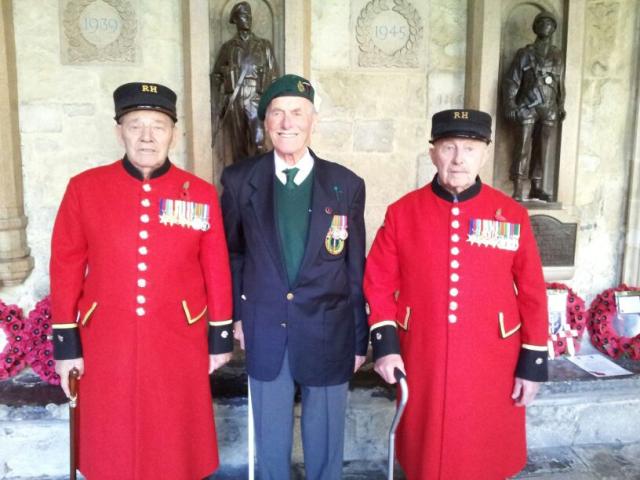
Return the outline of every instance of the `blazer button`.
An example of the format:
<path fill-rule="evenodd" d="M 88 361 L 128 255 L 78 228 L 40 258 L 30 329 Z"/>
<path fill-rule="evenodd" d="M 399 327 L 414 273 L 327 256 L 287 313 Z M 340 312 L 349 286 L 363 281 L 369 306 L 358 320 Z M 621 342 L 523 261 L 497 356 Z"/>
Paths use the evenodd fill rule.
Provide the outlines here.
<path fill-rule="evenodd" d="M 286 328 L 287 324 L 286 322 L 283 322 L 279 325 L 283 328 Z"/>
<path fill-rule="evenodd" d="M 294 294 L 290 292 L 288 294 L 287 292 L 286 299 L 290 301 L 294 299 Z"/>

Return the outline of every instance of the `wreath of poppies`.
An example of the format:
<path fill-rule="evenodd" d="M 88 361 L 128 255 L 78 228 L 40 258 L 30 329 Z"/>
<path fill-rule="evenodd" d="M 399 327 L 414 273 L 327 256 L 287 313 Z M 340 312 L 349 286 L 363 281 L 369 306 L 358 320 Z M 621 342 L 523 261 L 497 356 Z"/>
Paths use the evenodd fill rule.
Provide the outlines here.
<path fill-rule="evenodd" d="M 560 283 L 547 283 L 547 289 L 559 290 L 563 290 L 567 291 L 567 305 L 566 309 L 567 329 L 557 333 L 549 335 L 549 352 L 553 351 L 554 358 L 568 353 L 572 355 L 578 352 L 580 347 L 580 342 L 584 333 L 588 318 L 588 315 L 585 309 L 585 302 L 571 288 L 564 284 Z"/>
<path fill-rule="evenodd" d="M 55 372 L 55 361 L 53 357 L 51 310 L 51 304 L 50 297 L 48 296 L 36 304 L 36 305 L 29 315 L 25 322 L 25 330 L 27 333 L 27 345 L 25 358 L 27 363 L 31 366 L 34 372 L 43 380 L 51 384 L 56 385 L 60 385 L 60 378 Z"/>
<path fill-rule="evenodd" d="M 6 343 L 0 354 L 0 380 L 5 380 L 15 375 L 25 366 L 24 359 L 26 347 L 23 317 L 23 313 L 21 309 L 15 305 L 7 305 L 0 301 L 0 334 L 6 339 Z"/>
<path fill-rule="evenodd" d="M 613 325 L 613 320 L 617 314 L 617 308 L 615 298 L 615 292 L 626 291 L 640 291 L 639 287 L 630 287 L 623 284 L 618 287 L 606 290 L 597 296 L 593 301 L 589 310 L 589 316 L 588 327 L 591 337 L 592 344 L 601 352 L 615 359 L 619 358 L 625 354 L 635 361 L 640 360 L 640 333 L 634 337 L 626 337 L 619 335 Z"/>
<path fill-rule="evenodd" d="M 43 380 L 54 385 L 59 385 L 60 381 L 59 377 L 55 372 L 55 361 L 53 357 L 51 310 L 50 298 L 45 296 L 34 308 L 25 320 L 22 310 L 15 305 L 7 305 L 0 301 L 0 335 L 6 336 L 7 342 L 0 355 L 0 380 L 4 380 L 14 376 L 27 366 L 31 366 L 34 372 Z"/>

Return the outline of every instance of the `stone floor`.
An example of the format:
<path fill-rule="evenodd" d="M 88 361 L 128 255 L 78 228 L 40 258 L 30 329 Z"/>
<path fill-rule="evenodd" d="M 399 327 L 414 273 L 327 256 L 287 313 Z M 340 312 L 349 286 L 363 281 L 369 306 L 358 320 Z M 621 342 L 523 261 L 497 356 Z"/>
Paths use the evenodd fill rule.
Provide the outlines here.
<path fill-rule="evenodd" d="M 531 450 L 529 454 L 529 462 L 521 474 L 513 478 L 520 480 L 640 480 L 640 443 L 632 444 L 603 444 L 575 447 L 545 448 Z M 345 464 L 343 480 L 386 480 L 386 462 L 381 462 L 374 464 L 365 464 L 361 462 L 353 462 Z M 222 471 L 215 475 L 212 480 L 238 480 L 246 478 L 246 471 Z M 296 468 L 291 480 L 300 480 L 304 479 L 302 467 Z M 399 480 L 405 478 L 398 470 L 394 478 Z"/>
<path fill-rule="evenodd" d="M 602 444 L 569 448 L 565 447 L 550 449 L 536 449 L 531 451 L 529 457 L 529 463 L 520 475 L 514 478 L 520 480 L 640 480 L 640 443 L 632 444 Z M 352 462 L 345 465 L 343 480 L 386 480 L 386 463 L 382 461 L 374 464 L 365 464 L 361 462 Z M 245 470 L 228 470 L 222 469 L 211 480 L 242 480 L 247 478 Z M 28 478 L 20 477 L 11 480 L 64 480 L 64 477 L 34 477 Z M 300 480 L 304 479 L 303 469 L 297 465 L 291 480 Z M 396 472 L 395 479 L 404 479 L 400 472 Z"/>
<path fill-rule="evenodd" d="M 521 474 L 514 478 L 520 480 L 640 480 L 640 443 L 619 445 L 602 444 L 569 448 L 565 447 L 550 449 L 545 448 L 532 450 L 529 454 L 529 462 Z M 386 480 L 386 462 L 381 462 L 374 464 L 365 464 L 361 462 L 353 462 L 345 464 L 343 480 Z M 237 480 L 246 478 L 246 471 L 222 471 L 214 476 L 212 480 Z M 291 480 L 304 480 L 303 468 L 297 467 Z M 397 471 L 394 479 L 405 479 L 404 475 Z"/>

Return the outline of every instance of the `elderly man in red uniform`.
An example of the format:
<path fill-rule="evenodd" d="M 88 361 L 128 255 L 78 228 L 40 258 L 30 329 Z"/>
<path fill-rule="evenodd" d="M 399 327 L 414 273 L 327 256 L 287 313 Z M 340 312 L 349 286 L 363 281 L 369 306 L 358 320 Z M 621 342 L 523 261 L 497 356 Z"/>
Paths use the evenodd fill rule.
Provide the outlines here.
<path fill-rule="evenodd" d="M 212 185 L 173 165 L 167 155 L 176 140 L 176 93 L 161 85 L 149 83 L 124 84 L 114 91 L 116 133 L 127 154 L 112 164 L 85 171 L 70 180 L 54 225 L 50 271 L 52 296 L 54 352 L 63 388 L 68 395 L 68 373 L 75 366 L 82 374 L 79 384 L 79 469 L 89 480 L 200 480 L 216 470 L 218 459 L 208 374 L 229 360 L 232 346 L 230 270 L 217 194 Z"/>
<path fill-rule="evenodd" d="M 394 383 L 393 368 L 406 370 L 411 397 L 397 435 L 398 458 L 409 480 L 495 480 L 516 474 L 526 463 L 525 406 L 530 404 L 547 375 L 546 356 L 547 315 L 546 294 L 540 259 L 526 210 L 508 196 L 482 183 L 477 175 L 486 160 L 491 134 L 491 116 L 475 110 L 448 110 L 433 115 L 430 156 L 438 172 L 430 184 L 406 195 L 388 208 L 384 224 L 379 230 L 367 260 L 364 286 L 371 313 L 370 322 L 376 370 L 388 383 Z"/>

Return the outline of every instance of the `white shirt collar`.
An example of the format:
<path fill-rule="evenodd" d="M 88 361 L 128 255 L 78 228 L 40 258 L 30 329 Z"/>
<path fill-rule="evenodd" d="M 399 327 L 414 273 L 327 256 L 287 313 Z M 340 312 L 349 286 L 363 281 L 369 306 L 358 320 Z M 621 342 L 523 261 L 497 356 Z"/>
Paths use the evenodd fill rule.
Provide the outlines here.
<path fill-rule="evenodd" d="M 305 180 L 312 170 L 314 164 L 314 160 L 310 153 L 308 147 L 305 153 L 293 167 L 299 168 L 294 180 L 295 185 L 300 185 Z M 293 168 L 289 165 L 274 151 L 274 156 L 275 174 L 282 184 L 286 184 L 286 176 L 282 171 L 286 169 Z"/>

